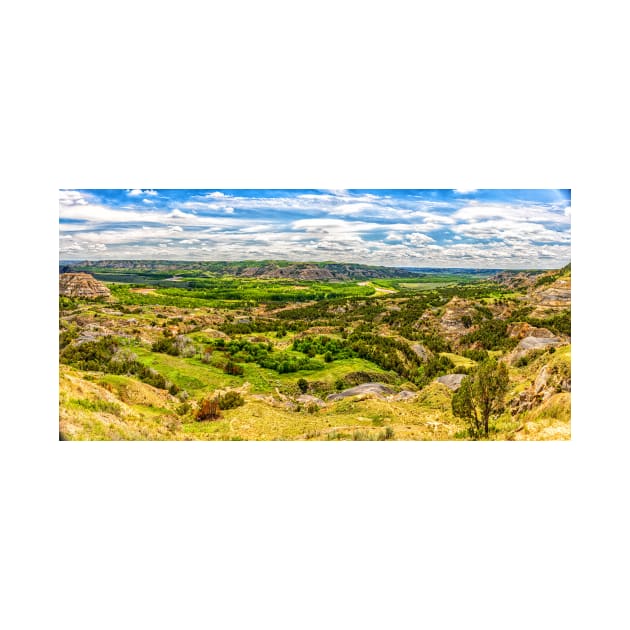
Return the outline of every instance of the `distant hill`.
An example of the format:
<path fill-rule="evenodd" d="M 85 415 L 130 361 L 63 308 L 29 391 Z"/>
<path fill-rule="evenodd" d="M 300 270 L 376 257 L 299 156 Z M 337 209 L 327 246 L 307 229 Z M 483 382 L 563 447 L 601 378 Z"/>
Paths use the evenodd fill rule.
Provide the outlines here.
<path fill-rule="evenodd" d="M 123 260 L 66 262 L 63 270 L 81 271 L 92 273 L 106 273 L 121 272 L 125 273 L 158 272 L 198 271 L 217 276 L 231 276 L 257 278 L 289 278 L 297 280 L 340 280 L 395 278 L 416 278 L 427 275 L 418 271 L 401 268 L 374 266 L 349 263 L 321 262 L 253 261 L 221 262 L 209 261 Z"/>

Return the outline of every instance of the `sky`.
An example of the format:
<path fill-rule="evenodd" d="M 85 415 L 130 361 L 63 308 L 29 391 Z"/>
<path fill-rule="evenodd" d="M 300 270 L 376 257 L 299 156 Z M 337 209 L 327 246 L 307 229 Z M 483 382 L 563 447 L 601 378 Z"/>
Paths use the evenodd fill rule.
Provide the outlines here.
<path fill-rule="evenodd" d="M 78 190 L 59 191 L 60 260 L 151 259 L 190 260 L 261 260 L 330 261 L 406 267 L 434 267 L 546 269 L 559 268 L 570 261 L 571 200 L 569 190 L 476 190 L 472 189 L 432 190 L 244 190 L 170 190 L 152 189 Z"/>

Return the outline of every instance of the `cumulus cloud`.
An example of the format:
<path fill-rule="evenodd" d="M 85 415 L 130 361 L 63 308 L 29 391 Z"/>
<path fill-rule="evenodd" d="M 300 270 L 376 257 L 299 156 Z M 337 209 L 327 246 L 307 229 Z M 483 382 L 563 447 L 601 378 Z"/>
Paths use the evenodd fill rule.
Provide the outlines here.
<path fill-rule="evenodd" d="M 570 234 L 565 231 L 559 231 L 548 229 L 543 224 L 505 219 L 493 219 L 484 221 L 465 223 L 453 226 L 452 230 L 457 234 L 483 240 L 494 239 L 506 241 L 570 242 Z"/>
<path fill-rule="evenodd" d="M 499 219 L 547 223 L 563 224 L 567 224 L 567 218 L 564 211 L 561 212 L 549 206 L 539 205 L 510 205 L 498 204 L 488 205 L 470 204 L 459 209 L 453 213 L 452 218 L 458 221 L 475 221 L 494 218 Z"/>
<path fill-rule="evenodd" d="M 156 196 L 158 195 L 157 191 L 150 189 L 142 190 L 144 189 L 129 189 L 126 191 L 129 196 Z"/>
<path fill-rule="evenodd" d="M 407 236 L 407 242 L 412 243 L 410 244 L 417 245 L 427 243 L 431 243 L 435 242 L 433 238 L 423 233 L 413 232 Z"/>
<path fill-rule="evenodd" d="M 274 258 L 294 260 L 332 260 L 406 266 L 536 267 L 540 265 L 559 266 L 570 259 L 570 204 L 568 199 L 527 204 L 514 198 L 504 204 L 488 200 L 487 191 L 479 198 L 471 188 L 466 199 L 458 199 L 450 190 L 423 195 L 421 191 L 408 191 L 404 194 L 345 191 L 306 192 L 292 191 L 228 194 L 218 191 L 181 193 L 135 189 L 109 196 L 95 191 L 60 191 L 60 253 L 68 257 L 88 257 L 92 254 L 113 258 L 148 258 L 166 255 L 175 259 L 213 259 Z"/>
<path fill-rule="evenodd" d="M 88 201 L 84 197 L 82 194 L 76 191 L 68 190 L 59 190 L 59 198 L 60 206 L 88 205 Z"/>

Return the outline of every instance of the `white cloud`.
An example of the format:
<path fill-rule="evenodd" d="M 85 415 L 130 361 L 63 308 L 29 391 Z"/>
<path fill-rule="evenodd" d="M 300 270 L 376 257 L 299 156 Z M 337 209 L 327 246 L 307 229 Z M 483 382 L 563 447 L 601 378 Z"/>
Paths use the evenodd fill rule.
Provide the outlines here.
<path fill-rule="evenodd" d="M 454 192 L 460 194 L 470 194 L 478 191 L 476 190 L 478 189 L 459 188 L 461 189 L 454 189 Z"/>
<path fill-rule="evenodd" d="M 490 220 L 460 224 L 452 227 L 452 231 L 458 234 L 472 238 L 485 240 L 490 239 L 497 239 L 503 241 L 528 241 L 570 243 L 570 233 L 566 231 L 551 230 L 540 224 L 531 222 L 501 219 Z"/>
<path fill-rule="evenodd" d="M 495 218 L 500 219 L 548 223 L 567 224 L 568 220 L 563 210 L 561 211 L 548 206 L 540 205 L 527 205 L 521 206 L 498 204 L 489 204 L 481 205 L 471 203 L 453 213 L 452 217 L 459 221 L 471 221 Z"/>
<path fill-rule="evenodd" d="M 413 232 L 407 236 L 407 242 L 412 243 L 410 244 L 416 245 L 435 242 L 435 240 L 429 236 L 423 233 Z"/>
<path fill-rule="evenodd" d="M 88 201 L 84 197 L 82 194 L 76 191 L 66 190 L 59 190 L 59 199 L 60 205 L 66 206 L 81 205 L 88 205 Z"/>
<path fill-rule="evenodd" d="M 150 196 L 156 196 L 158 195 L 157 191 L 150 189 L 142 190 L 144 189 L 129 189 L 126 191 L 129 196 L 143 196 L 141 195 Z"/>

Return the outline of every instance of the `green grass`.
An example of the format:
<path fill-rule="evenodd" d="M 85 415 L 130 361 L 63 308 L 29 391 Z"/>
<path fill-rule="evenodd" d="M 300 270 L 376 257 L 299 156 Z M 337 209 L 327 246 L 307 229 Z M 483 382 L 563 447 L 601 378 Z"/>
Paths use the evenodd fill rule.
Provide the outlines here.
<path fill-rule="evenodd" d="M 467 368 L 474 367 L 477 363 L 477 362 L 469 358 L 453 353 L 445 352 L 441 352 L 439 356 L 444 356 L 448 358 L 453 362 L 456 367 L 462 367 Z"/>
<path fill-rule="evenodd" d="M 199 359 L 178 357 L 159 353 L 154 353 L 144 348 L 134 347 L 133 352 L 138 355 L 138 360 L 146 365 L 155 369 L 180 388 L 185 389 L 191 393 L 202 394 L 218 388 L 232 387 L 243 383 L 242 377 L 231 376 L 226 374 L 219 368 L 204 364 Z"/>
<path fill-rule="evenodd" d="M 122 414 L 122 409 L 120 405 L 116 403 L 103 400 L 77 399 L 71 399 L 68 404 L 72 406 L 95 412 L 100 412 L 109 413 L 118 416 Z"/>

